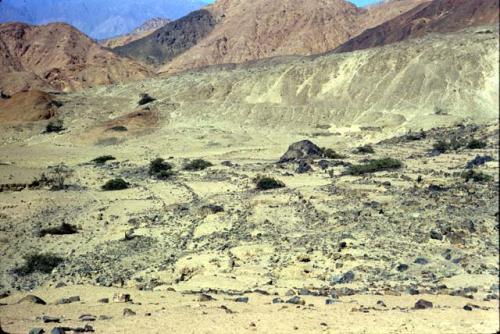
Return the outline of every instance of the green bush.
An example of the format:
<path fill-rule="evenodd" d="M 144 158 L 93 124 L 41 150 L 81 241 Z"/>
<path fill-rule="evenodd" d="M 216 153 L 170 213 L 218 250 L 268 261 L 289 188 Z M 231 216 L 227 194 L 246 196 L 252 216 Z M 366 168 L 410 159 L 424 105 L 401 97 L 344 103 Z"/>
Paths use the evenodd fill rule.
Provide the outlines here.
<path fill-rule="evenodd" d="M 193 171 L 200 171 L 210 167 L 214 165 L 210 162 L 203 159 L 196 159 L 188 163 L 184 166 L 184 170 Z"/>
<path fill-rule="evenodd" d="M 482 149 L 486 147 L 487 145 L 487 143 L 486 142 L 475 139 L 473 139 L 466 145 L 467 149 Z"/>
<path fill-rule="evenodd" d="M 110 191 L 123 190 L 129 188 L 129 183 L 120 178 L 116 178 L 106 182 L 102 187 L 102 189 L 106 191 Z"/>
<path fill-rule="evenodd" d="M 50 274 L 52 270 L 64 261 L 64 259 L 60 257 L 49 253 L 44 254 L 35 254 L 29 255 L 24 257 L 25 263 L 24 265 L 14 270 L 15 273 L 22 276 L 28 275 L 35 272 Z"/>
<path fill-rule="evenodd" d="M 343 159 L 346 157 L 338 153 L 332 149 L 328 148 L 323 148 L 321 149 L 322 155 L 323 157 L 329 159 Z"/>
<path fill-rule="evenodd" d="M 47 124 L 45 132 L 48 133 L 57 133 L 63 131 L 64 129 L 63 121 L 61 120 L 54 120 L 56 121 L 51 121 Z"/>
<path fill-rule="evenodd" d="M 361 146 L 356 149 L 355 152 L 361 154 L 371 154 L 375 153 L 374 148 L 370 145 L 363 145 L 365 146 Z"/>
<path fill-rule="evenodd" d="M 116 160 L 116 158 L 110 155 L 105 155 L 98 157 L 91 161 L 97 164 L 104 164 L 108 161 Z"/>
<path fill-rule="evenodd" d="M 256 184 L 256 188 L 259 190 L 268 190 L 281 188 L 286 187 L 284 183 L 280 181 L 270 177 L 259 177 L 255 180 Z"/>
<path fill-rule="evenodd" d="M 381 171 L 396 169 L 402 168 L 402 164 L 399 160 L 391 158 L 383 158 L 385 159 L 372 160 L 364 164 L 356 165 L 349 167 L 346 173 L 350 175 L 359 175 Z"/>
<path fill-rule="evenodd" d="M 474 170 L 467 170 L 469 171 L 463 173 L 462 176 L 465 180 L 467 183 L 471 180 L 474 182 L 482 183 L 483 182 L 488 182 L 492 180 L 492 176 L 489 175 L 482 172 L 477 172 Z"/>

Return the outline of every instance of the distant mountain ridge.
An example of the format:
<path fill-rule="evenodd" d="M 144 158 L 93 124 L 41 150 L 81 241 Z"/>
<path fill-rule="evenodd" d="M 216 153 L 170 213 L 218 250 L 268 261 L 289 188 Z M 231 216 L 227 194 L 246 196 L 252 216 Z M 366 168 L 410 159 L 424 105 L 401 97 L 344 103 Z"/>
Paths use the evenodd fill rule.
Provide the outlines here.
<path fill-rule="evenodd" d="M 397 16 L 426 0 L 402 0 L 394 4 L 381 4 L 367 8 L 360 8 L 345 0 L 282 0 L 278 1 L 260 0 L 218 0 L 213 4 L 170 23 L 153 34 L 115 49 L 119 54 L 161 67 L 159 72 L 170 73 L 217 64 L 238 63 L 270 57 L 288 55 L 309 55 L 329 51 L 365 30 Z"/>
<path fill-rule="evenodd" d="M 134 41 L 145 37 L 168 24 L 171 20 L 164 18 L 160 18 L 158 17 L 150 19 L 142 24 L 131 32 L 131 33 L 108 39 L 102 40 L 101 39 L 100 44 L 111 49 L 119 47 L 125 45 Z"/>
<path fill-rule="evenodd" d="M 13 22 L 22 22 L 32 24 L 45 24 L 55 22 L 64 22 L 72 25 L 94 39 L 104 39 L 127 34 L 147 20 L 156 17 L 164 17 L 172 19 L 176 19 L 185 15 L 206 5 L 208 0 L 104 0 L 1 0 L 0 5 L 0 23 Z"/>

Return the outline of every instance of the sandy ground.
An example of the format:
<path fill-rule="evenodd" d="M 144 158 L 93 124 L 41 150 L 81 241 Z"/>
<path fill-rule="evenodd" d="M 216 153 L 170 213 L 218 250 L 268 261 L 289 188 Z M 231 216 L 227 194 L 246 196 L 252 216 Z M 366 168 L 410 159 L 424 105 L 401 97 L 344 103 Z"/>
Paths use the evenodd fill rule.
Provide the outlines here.
<path fill-rule="evenodd" d="M 66 327 L 82 327 L 88 323 L 99 333 L 291 333 L 434 333 L 494 333 L 499 329 L 498 302 L 476 302 L 460 297 L 423 295 L 419 296 L 359 296 L 343 297 L 332 305 L 325 305 L 325 298 L 304 296 L 305 306 L 286 304 L 271 304 L 273 296 L 250 294 L 248 303 L 238 303 L 234 301 L 235 296 L 211 295 L 217 300 L 199 303 L 196 295 L 185 295 L 175 292 L 145 292 L 87 286 L 74 286 L 56 289 L 40 289 L 32 293 L 48 302 L 49 305 L 15 304 L 24 294 L 17 294 L 1 301 L 9 304 L 0 308 L 3 329 L 10 333 L 27 333 L 32 327 L 44 328 L 48 332 L 57 324 L 45 324 L 36 318 L 45 315 L 56 317 L 63 317 L 57 326 Z M 116 303 L 112 300 L 113 294 L 120 293 L 132 293 L 132 303 Z M 434 305 L 433 309 L 419 310 L 412 309 L 419 298 L 431 301 Z M 64 305 L 52 305 L 57 299 L 79 295 L 82 301 Z M 98 317 L 104 315 L 111 317 L 111 320 L 98 320 L 90 322 L 82 322 L 77 319 L 84 314 L 90 314 Z M 485 309 L 464 310 L 463 306 L 471 302 Z M 129 308 L 136 312 L 136 316 L 123 316 L 123 308 Z M 108 298 L 112 301 L 108 304 L 96 302 L 102 298 Z M 379 305 L 382 300 L 387 307 Z"/>

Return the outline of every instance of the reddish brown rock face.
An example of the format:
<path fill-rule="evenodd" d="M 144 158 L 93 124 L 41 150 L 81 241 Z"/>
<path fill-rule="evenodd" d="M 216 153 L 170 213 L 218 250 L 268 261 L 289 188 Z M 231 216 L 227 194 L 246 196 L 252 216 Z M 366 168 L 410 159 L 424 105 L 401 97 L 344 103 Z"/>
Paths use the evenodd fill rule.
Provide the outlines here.
<path fill-rule="evenodd" d="M 416 37 L 420 37 L 428 33 L 435 32 L 451 32 L 474 26 L 493 25 L 498 23 L 499 3 L 495 0 L 435 0 L 431 2 L 424 3 L 409 11 L 372 29 L 368 30 L 337 48 L 338 52 L 346 52 L 389 44 Z"/>
<path fill-rule="evenodd" d="M 151 73 L 145 66 L 128 59 L 124 59 L 101 47 L 92 40 L 76 29 L 66 24 L 59 23 L 40 26 L 34 26 L 18 23 L 0 24 L 0 89 L 7 93 L 12 94 L 18 91 L 35 88 L 69 91 L 101 84 L 110 84 L 133 79 L 141 79 L 146 77 Z"/>

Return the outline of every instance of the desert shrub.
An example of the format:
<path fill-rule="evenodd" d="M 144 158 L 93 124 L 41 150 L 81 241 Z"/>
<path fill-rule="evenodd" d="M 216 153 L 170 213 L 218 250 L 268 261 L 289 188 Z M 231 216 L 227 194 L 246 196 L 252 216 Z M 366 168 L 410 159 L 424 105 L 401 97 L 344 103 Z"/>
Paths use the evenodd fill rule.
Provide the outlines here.
<path fill-rule="evenodd" d="M 361 146 L 356 149 L 355 152 L 361 154 L 371 154 L 376 153 L 371 145 L 363 145 L 365 146 Z"/>
<path fill-rule="evenodd" d="M 57 120 L 53 121 L 50 121 L 47 125 L 45 131 L 47 133 L 56 133 L 60 132 L 64 130 L 64 125 L 62 120 Z"/>
<path fill-rule="evenodd" d="M 172 169 L 174 169 L 172 165 L 161 158 L 158 158 L 150 162 L 149 170 L 148 173 L 152 176 L 162 180 L 170 178 L 174 173 Z"/>
<path fill-rule="evenodd" d="M 100 156 L 92 160 L 93 163 L 100 164 L 104 164 L 108 161 L 116 160 L 116 158 L 110 155 L 102 155 L 104 156 Z"/>
<path fill-rule="evenodd" d="M 139 105 L 144 105 L 152 102 L 156 100 L 156 99 L 152 97 L 148 94 L 146 93 L 144 93 L 140 95 L 140 100 L 138 102 Z"/>
<path fill-rule="evenodd" d="M 22 276 L 28 275 L 35 272 L 50 274 L 52 270 L 64 261 L 64 259 L 60 257 L 49 253 L 44 254 L 32 254 L 24 257 L 25 263 L 24 265 L 14 270 L 15 273 Z"/>
<path fill-rule="evenodd" d="M 259 190 L 268 190 L 281 188 L 286 187 L 284 183 L 271 177 L 258 177 L 255 179 L 256 187 Z"/>
<path fill-rule="evenodd" d="M 425 133 L 422 128 L 419 132 L 409 132 L 405 135 L 405 139 L 409 141 L 415 141 L 422 140 L 426 138 L 426 133 Z"/>
<path fill-rule="evenodd" d="M 475 139 L 472 139 L 471 141 L 467 143 L 467 149 L 482 149 L 486 147 L 487 145 L 487 143 L 483 141 Z"/>
<path fill-rule="evenodd" d="M 471 180 L 474 182 L 482 183 L 483 182 L 488 182 L 492 180 L 492 176 L 484 173 L 482 172 L 478 172 L 474 170 L 467 170 L 469 171 L 463 173 L 462 176 L 465 180 L 467 183 Z"/>
<path fill-rule="evenodd" d="M 63 164 L 59 164 L 50 168 L 48 175 L 43 172 L 40 177 L 35 179 L 30 185 L 31 188 L 48 187 L 54 191 L 67 189 L 69 187 L 65 183 L 67 178 L 70 177 L 73 171 L 70 168 Z"/>
<path fill-rule="evenodd" d="M 323 148 L 321 149 L 322 155 L 323 157 L 329 159 L 341 159 L 345 158 L 345 156 L 338 153 L 332 149 L 330 148 Z"/>
<path fill-rule="evenodd" d="M 203 170 L 212 166 L 214 165 L 210 162 L 203 159 L 196 159 L 191 161 L 184 166 L 184 170 L 193 171 L 198 171 Z"/>
<path fill-rule="evenodd" d="M 399 160 L 391 158 L 384 158 L 382 159 L 372 160 L 364 164 L 354 165 L 349 167 L 346 173 L 350 175 L 359 175 L 381 171 L 396 169 L 402 168 L 402 164 Z"/>
<path fill-rule="evenodd" d="M 433 151 L 436 152 L 441 153 L 445 153 L 448 151 L 454 151 L 458 150 L 463 147 L 467 146 L 467 142 L 459 139 L 454 138 L 449 141 L 449 142 L 445 140 L 440 140 L 433 144 Z"/>
<path fill-rule="evenodd" d="M 78 229 L 73 225 L 67 223 L 63 223 L 62 225 L 55 227 L 46 228 L 41 230 L 39 234 L 40 238 L 46 235 L 63 235 L 74 234 L 78 232 Z"/>
<path fill-rule="evenodd" d="M 450 150 L 451 148 L 450 144 L 448 142 L 440 140 L 433 144 L 433 151 L 435 151 L 439 153 L 444 153 Z"/>
<path fill-rule="evenodd" d="M 108 191 L 112 191 L 123 190 L 129 188 L 129 183 L 124 180 L 120 178 L 116 178 L 106 182 L 102 187 L 103 190 Z"/>

